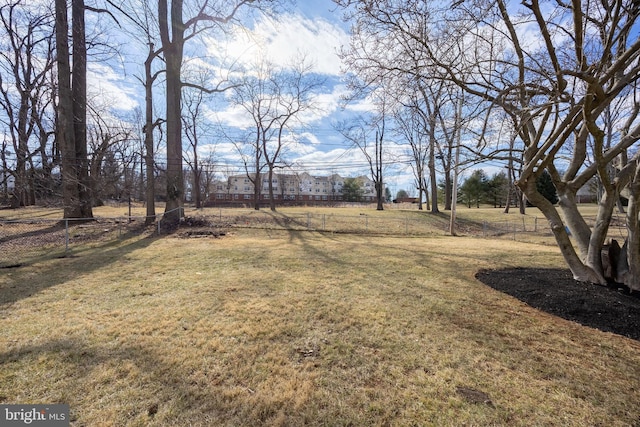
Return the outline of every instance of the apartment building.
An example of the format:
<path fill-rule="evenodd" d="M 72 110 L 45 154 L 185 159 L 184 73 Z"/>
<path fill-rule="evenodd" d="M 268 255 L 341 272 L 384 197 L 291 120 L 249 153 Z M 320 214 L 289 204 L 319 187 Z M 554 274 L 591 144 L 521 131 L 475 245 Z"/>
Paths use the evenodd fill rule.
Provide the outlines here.
<path fill-rule="evenodd" d="M 344 182 L 344 178 L 337 174 L 326 176 L 314 176 L 306 172 L 298 174 L 273 174 L 273 196 L 279 204 L 288 204 L 311 203 L 317 204 L 342 202 L 344 201 L 342 189 Z M 254 202 L 254 196 L 253 173 L 250 179 L 246 174 L 230 176 L 226 181 L 213 181 L 207 205 L 226 204 L 250 204 Z M 364 176 L 356 177 L 364 191 L 362 202 L 376 202 L 375 187 L 372 180 Z M 267 174 L 261 174 L 260 201 L 269 203 L 269 178 Z"/>

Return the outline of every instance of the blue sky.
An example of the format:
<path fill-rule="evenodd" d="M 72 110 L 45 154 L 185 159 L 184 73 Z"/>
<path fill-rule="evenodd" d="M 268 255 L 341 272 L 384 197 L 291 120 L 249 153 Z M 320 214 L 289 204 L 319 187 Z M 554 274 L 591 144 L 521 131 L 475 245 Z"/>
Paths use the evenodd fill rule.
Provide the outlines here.
<path fill-rule="evenodd" d="M 250 31 L 237 29 L 226 39 L 217 35 L 204 37 L 204 45 L 193 42 L 186 49 L 190 66 L 207 66 L 231 59 L 249 68 L 261 54 L 277 66 L 286 67 L 295 55 L 305 54 L 314 64 L 314 72 L 325 80 L 325 84 L 315 97 L 317 109 L 300 117 L 305 125 L 297 131 L 297 142 L 287 147 L 286 162 L 295 165 L 294 171 L 305 170 L 313 174 L 325 174 L 338 173 L 344 176 L 368 175 L 368 166 L 362 153 L 345 140 L 334 128 L 335 123 L 371 110 L 367 101 L 343 106 L 339 98 L 346 93 L 342 64 L 337 54 L 338 50 L 349 42 L 348 24 L 341 21 L 341 13 L 330 0 L 301 1 L 286 13 L 274 19 L 259 15 Z M 107 102 L 118 107 L 121 112 L 144 107 L 140 83 L 134 78 L 141 74 L 141 59 L 127 58 L 120 64 L 89 64 L 93 91 L 108 97 Z M 248 127 L 247 117 L 237 108 L 225 102 L 224 95 L 210 101 L 206 114 L 209 121 L 225 130 L 228 135 L 241 135 Z M 212 151 L 216 164 L 227 164 L 226 170 L 241 173 L 238 153 L 233 142 L 217 136 L 214 131 L 200 147 L 201 157 L 207 157 Z M 414 186 L 411 170 L 406 167 L 390 166 L 385 180 L 394 195 L 399 189 L 411 190 Z M 396 159 L 405 150 L 388 140 L 388 149 Z M 144 52 L 132 46 L 123 46 L 135 56 Z M 161 109 L 162 88 L 158 89 L 155 104 Z M 158 160 L 162 161 L 162 151 Z"/>

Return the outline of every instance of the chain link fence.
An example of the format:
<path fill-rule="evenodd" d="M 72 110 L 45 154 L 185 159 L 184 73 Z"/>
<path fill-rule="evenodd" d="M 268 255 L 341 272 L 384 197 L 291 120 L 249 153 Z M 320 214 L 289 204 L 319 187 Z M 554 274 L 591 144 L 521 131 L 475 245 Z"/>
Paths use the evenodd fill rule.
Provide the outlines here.
<path fill-rule="evenodd" d="M 53 257 L 65 257 L 72 249 L 81 245 L 98 244 L 109 242 L 131 233 L 139 233 L 148 228 L 143 226 L 144 218 L 133 218 L 100 218 L 88 220 L 84 219 L 64 219 L 60 220 L 40 219 L 0 220 L 0 268 L 18 267 L 23 264 Z"/>
<path fill-rule="evenodd" d="M 493 222 L 484 221 L 482 224 L 482 237 L 487 238 L 509 239 L 513 240 L 524 241 L 538 242 L 541 237 L 548 237 L 553 239 L 553 234 L 549 223 L 546 218 L 530 217 L 522 217 L 518 220 L 509 220 Z M 626 217 L 624 214 L 615 213 L 609 225 L 608 236 L 609 239 L 616 239 L 621 243 L 627 238 Z M 586 224 L 593 229 L 596 221 L 596 218 L 585 217 Z M 551 242 L 555 245 L 555 239 Z M 471 233 L 475 235 L 478 233 Z"/>
<path fill-rule="evenodd" d="M 449 213 L 434 215 L 427 212 L 414 212 L 400 213 L 381 216 L 364 214 L 352 215 L 317 213 L 284 214 L 265 211 L 249 211 L 242 213 L 220 209 L 217 215 L 209 213 L 188 218 L 189 224 L 212 228 L 221 227 L 299 230 L 307 230 L 327 232 L 378 235 L 423 236 L 445 235 L 450 232 Z M 460 218 L 456 222 L 456 234 L 477 237 L 538 241 L 542 238 L 553 238 L 547 220 L 534 217 L 524 217 L 516 221 L 502 221 L 498 222 L 476 221 Z"/>
<path fill-rule="evenodd" d="M 162 215 L 158 215 L 156 223 L 149 226 L 145 225 L 145 217 L 128 216 L 113 218 L 96 218 L 89 220 L 39 219 L 0 220 L 0 268 L 15 267 L 42 259 L 66 256 L 78 247 L 102 244 L 136 234 L 159 235 L 173 233 L 181 237 L 191 237 L 218 236 L 233 228 L 251 228 L 273 230 L 299 230 L 357 234 L 424 237 L 433 236 L 443 236 L 449 233 L 449 214 L 434 215 L 424 212 L 393 213 L 382 215 L 347 215 L 336 213 L 312 213 L 288 214 L 264 210 L 256 211 L 245 211 L 220 209 L 216 211 L 192 211 L 178 223 L 167 222 Z M 524 216 L 517 219 L 495 222 L 458 219 L 455 229 L 458 235 L 484 238 L 514 240 L 523 242 L 555 244 L 547 219 L 530 216 Z M 609 235 L 623 242 L 626 235 L 624 215 L 614 217 Z"/>

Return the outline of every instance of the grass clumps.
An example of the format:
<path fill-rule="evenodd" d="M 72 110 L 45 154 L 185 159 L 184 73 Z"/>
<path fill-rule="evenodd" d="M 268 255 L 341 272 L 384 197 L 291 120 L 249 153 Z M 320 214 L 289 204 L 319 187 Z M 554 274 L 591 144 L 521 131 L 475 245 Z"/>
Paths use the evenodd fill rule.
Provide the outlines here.
<path fill-rule="evenodd" d="M 138 238 L 103 247 L 90 247 L 71 258 L 53 259 L 2 272 L 0 279 L 0 403 L 48 402 L 70 404 L 73 425 L 195 425 L 517 425 L 634 425 L 640 414 L 640 344 L 632 340 L 590 329 L 537 311 L 474 280 L 478 269 L 521 265 L 562 267 L 562 260 L 554 247 L 522 243 L 446 237 L 410 238 L 338 235 L 299 231 L 241 229 L 217 239 Z"/>

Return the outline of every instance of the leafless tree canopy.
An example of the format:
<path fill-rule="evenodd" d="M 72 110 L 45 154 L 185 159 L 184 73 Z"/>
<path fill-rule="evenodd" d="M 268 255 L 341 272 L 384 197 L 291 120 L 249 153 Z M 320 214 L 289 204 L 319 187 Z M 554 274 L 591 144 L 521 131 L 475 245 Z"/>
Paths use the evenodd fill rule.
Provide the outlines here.
<path fill-rule="evenodd" d="M 531 202 L 540 208 L 550 222 L 565 259 L 577 279 L 605 283 L 601 254 L 614 206 L 622 194 L 630 201 L 627 213 L 629 232 L 625 261 L 617 271 L 615 279 L 624 281 L 633 289 L 640 289 L 640 241 L 638 235 L 638 157 L 637 142 L 640 137 L 637 85 L 640 69 L 639 4 L 634 1 L 515 2 L 474 0 L 456 2 L 452 5 L 434 2 L 382 0 L 377 1 L 335 0 L 353 22 L 354 40 L 345 55 L 367 79 L 374 75 L 402 74 L 426 81 L 437 79 L 451 83 L 486 106 L 485 118 L 475 124 L 479 134 L 478 147 L 481 154 L 491 153 L 494 158 L 512 158 L 516 154 L 522 169 L 516 183 Z M 602 185 L 603 190 L 596 226 L 589 227 L 576 206 L 576 192 L 595 176 Z M 561 199 L 555 207 L 537 192 L 535 183 L 545 170 L 550 173 Z M 507 118 L 515 132 L 518 146 L 502 144 L 493 131 L 497 117 Z M 567 230 L 575 237 L 570 240 Z"/>

